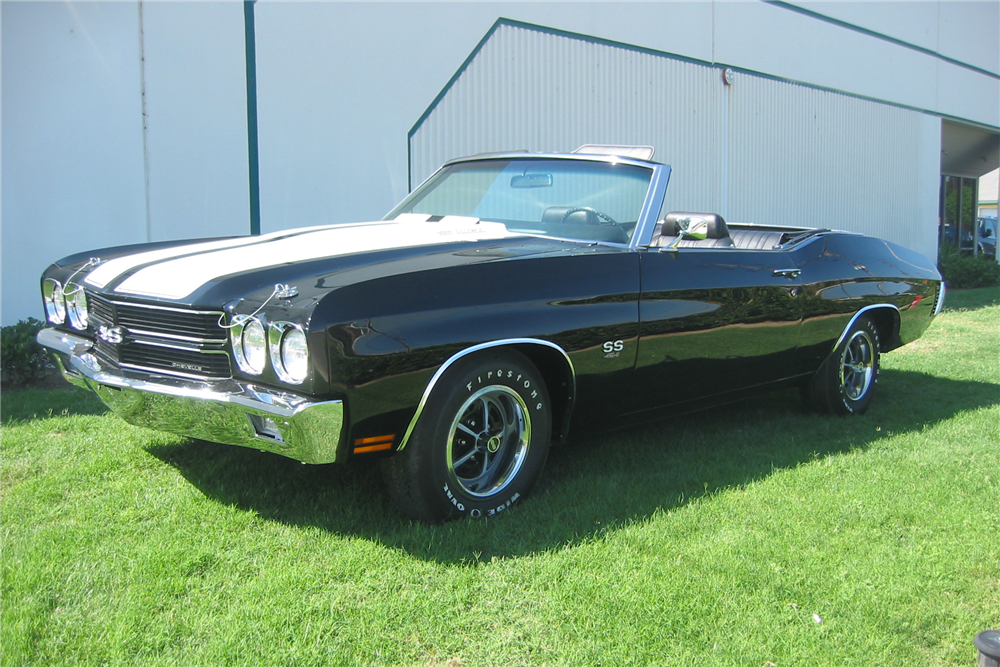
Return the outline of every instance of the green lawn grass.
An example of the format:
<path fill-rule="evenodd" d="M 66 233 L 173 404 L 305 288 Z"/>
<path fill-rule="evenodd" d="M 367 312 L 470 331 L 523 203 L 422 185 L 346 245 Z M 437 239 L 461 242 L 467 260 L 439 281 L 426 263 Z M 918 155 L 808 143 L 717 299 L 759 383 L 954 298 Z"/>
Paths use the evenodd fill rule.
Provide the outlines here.
<path fill-rule="evenodd" d="M 862 418 L 822 417 L 802 411 L 796 391 L 780 391 L 734 406 L 583 440 L 554 450 L 535 496 L 496 520 L 429 526 L 408 523 L 395 512 L 373 467 L 308 466 L 257 451 L 199 442 L 133 427 L 106 413 L 98 401 L 75 389 L 4 394 L 2 407 L 0 660 L 3 665 L 683 665 L 975 665 L 974 634 L 1000 624 L 1000 290 L 993 288 L 949 294 L 948 308 L 919 342 L 883 356 L 883 374 L 873 408 Z"/>

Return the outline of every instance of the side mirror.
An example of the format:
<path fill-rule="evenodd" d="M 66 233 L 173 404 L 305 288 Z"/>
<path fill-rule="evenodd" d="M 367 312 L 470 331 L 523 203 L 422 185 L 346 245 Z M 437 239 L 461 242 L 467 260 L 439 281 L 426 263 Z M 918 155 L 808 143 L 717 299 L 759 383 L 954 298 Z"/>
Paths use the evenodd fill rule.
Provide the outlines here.
<path fill-rule="evenodd" d="M 699 240 L 707 239 L 709 222 L 708 219 L 691 216 L 677 220 L 679 236 L 686 239 Z"/>

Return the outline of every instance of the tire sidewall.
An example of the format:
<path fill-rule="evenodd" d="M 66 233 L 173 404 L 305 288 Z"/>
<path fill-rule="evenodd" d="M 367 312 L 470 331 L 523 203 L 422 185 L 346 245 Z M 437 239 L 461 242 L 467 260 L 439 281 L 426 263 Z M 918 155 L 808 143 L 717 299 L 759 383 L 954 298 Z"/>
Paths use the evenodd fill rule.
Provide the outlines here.
<path fill-rule="evenodd" d="M 528 495 L 537 481 L 546 458 L 551 430 L 551 412 L 548 394 L 542 377 L 522 355 L 507 352 L 458 361 L 442 379 L 446 381 L 432 395 L 414 433 L 414 444 L 426 465 L 424 471 L 429 499 L 436 511 L 446 518 L 486 518 L 501 514 Z M 483 498 L 472 495 L 451 479 L 447 454 L 453 421 L 468 399 L 477 392 L 492 386 L 507 387 L 518 395 L 525 404 L 525 418 L 531 429 L 527 450 L 518 470 L 503 488 Z"/>
<path fill-rule="evenodd" d="M 845 414 L 862 414 L 867 410 L 873 398 L 875 388 L 879 378 L 880 370 L 880 341 L 877 327 L 866 317 L 862 317 L 850 328 L 841 347 L 837 352 L 836 364 L 832 370 L 834 374 L 833 380 L 837 386 L 837 393 L 840 405 Z M 872 359 L 873 371 L 871 381 L 863 394 L 856 400 L 848 397 L 845 386 L 841 379 L 841 374 L 851 342 L 858 332 L 864 332 L 869 337 L 872 350 Z"/>

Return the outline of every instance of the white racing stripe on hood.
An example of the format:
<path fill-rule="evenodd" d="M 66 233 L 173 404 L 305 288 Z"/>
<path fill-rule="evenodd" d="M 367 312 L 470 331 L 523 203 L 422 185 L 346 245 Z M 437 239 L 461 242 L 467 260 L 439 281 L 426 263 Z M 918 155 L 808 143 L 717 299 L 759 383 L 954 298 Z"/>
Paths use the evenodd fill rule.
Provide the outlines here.
<path fill-rule="evenodd" d="M 278 238 L 261 243 L 261 237 L 255 237 L 250 243 L 185 257 L 166 260 L 141 269 L 121 283 L 114 291 L 134 295 L 173 299 L 184 298 L 211 280 L 242 271 L 331 257 L 381 250 L 481 240 L 493 240 L 523 236 L 508 231 L 504 225 L 457 217 L 446 217 L 438 222 L 425 222 L 413 219 L 318 228 L 314 231 L 290 236 L 285 232 Z"/>
<path fill-rule="evenodd" d="M 271 239 L 302 232 L 306 229 L 323 229 L 328 227 L 307 228 L 292 230 L 286 230 L 265 235 L 220 240 L 144 252 L 124 256 L 105 262 L 89 273 L 85 279 L 86 283 L 102 289 L 117 277 L 132 269 L 142 265 L 191 254 L 258 243 Z"/>

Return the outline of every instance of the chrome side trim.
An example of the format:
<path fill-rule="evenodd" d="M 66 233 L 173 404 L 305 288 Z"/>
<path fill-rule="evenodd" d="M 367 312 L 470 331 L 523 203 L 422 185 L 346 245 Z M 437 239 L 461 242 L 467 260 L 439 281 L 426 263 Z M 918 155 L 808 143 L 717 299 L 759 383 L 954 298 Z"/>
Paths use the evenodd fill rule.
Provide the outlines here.
<path fill-rule="evenodd" d="M 447 369 L 460 359 L 477 352 L 490 348 L 524 344 L 539 345 L 551 348 L 558 351 L 562 355 L 568 366 L 571 378 L 571 397 L 576 395 L 576 372 L 568 353 L 561 347 L 551 342 L 540 339 L 520 338 L 518 339 L 505 339 L 478 344 L 465 349 L 452 356 L 441 365 L 432 377 L 422 395 L 414 415 L 411 419 L 396 451 L 402 451 L 405 447 L 437 382 Z"/>
<path fill-rule="evenodd" d="M 155 381 L 128 378 L 102 370 L 99 361 L 90 353 L 92 342 L 84 338 L 52 329 L 44 329 L 36 336 L 39 343 L 51 350 L 64 377 L 73 384 L 94 391 L 111 410 L 132 424 L 213 442 L 248 447 L 276 453 L 307 463 L 318 464 L 336 462 L 343 441 L 346 421 L 343 401 L 315 401 L 306 397 L 230 379 L 211 382 L 158 377 Z M 262 432 L 257 424 L 264 424 L 268 427 Z"/>
<path fill-rule="evenodd" d="M 831 354 L 837 349 L 846 338 L 848 332 L 860 316 L 871 310 L 889 308 L 896 312 L 897 316 L 899 315 L 899 308 L 893 304 L 889 303 L 881 303 L 867 306 L 857 311 L 847 324 L 831 350 Z"/>

